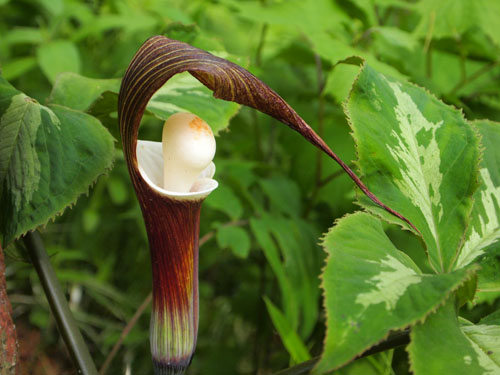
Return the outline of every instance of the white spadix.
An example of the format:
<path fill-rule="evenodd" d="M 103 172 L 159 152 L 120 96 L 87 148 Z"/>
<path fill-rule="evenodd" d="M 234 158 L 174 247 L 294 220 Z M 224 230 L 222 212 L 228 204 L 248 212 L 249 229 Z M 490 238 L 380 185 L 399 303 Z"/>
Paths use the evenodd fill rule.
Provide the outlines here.
<path fill-rule="evenodd" d="M 173 192 L 189 192 L 200 174 L 210 163 L 215 155 L 216 145 L 213 133 L 207 123 L 195 115 L 188 113 L 177 113 L 168 118 L 163 127 L 162 142 L 162 147 L 164 163 L 163 170 L 163 179 L 164 189 Z"/>

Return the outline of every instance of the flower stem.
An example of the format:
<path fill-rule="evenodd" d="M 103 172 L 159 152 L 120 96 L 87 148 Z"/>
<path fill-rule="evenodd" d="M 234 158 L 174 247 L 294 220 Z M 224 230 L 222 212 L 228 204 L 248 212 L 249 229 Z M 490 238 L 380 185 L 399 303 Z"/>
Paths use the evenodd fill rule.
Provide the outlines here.
<path fill-rule="evenodd" d="M 83 375 L 98 375 L 97 370 L 71 312 L 66 298 L 52 266 L 48 255 L 44 247 L 43 242 L 40 236 L 37 232 L 29 232 L 22 238 L 27 249 L 29 255 L 38 275 L 60 332 L 65 342 L 70 355 L 75 365 Z"/>

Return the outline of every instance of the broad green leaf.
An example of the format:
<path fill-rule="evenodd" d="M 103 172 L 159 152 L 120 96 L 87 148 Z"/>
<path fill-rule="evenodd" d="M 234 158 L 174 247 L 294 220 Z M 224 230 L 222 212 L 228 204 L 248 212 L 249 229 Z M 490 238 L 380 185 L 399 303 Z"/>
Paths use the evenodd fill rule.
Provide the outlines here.
<path fill-rule="evenodd" d="M 474 263 L 480 264 L 481 268 L 478 273 L 478 283 L 474 303 L 478 304 L 483 302 L 492 303 L 500 296 L 500 244 L 498 241 L 495 245 L 489 246 L 486 253 L 475 259 Z"/>
<path fill-rule="evenodd" d="M 436 270 L 446 271 L 451 269 L 456 257 L 472 206 L 472 197 L 477 185 L 477 172 L 479 161 L 478 137 L 459 111 L 444 104 L 424 90 L 407 83 L 402 83 L 376 72 L 370 66 L 365 66 L 358 77 L 345 108 L 346 114 L 350 120 L 357 146 L 360 172 L 365 183 L 380 200 L 410 220 L 420 232 L 426 244 L 431 266 Z M 360 201 L 366 208 L 391 220 L 396 220 L 361 197 Z"/>
<path fill-rule="evenodd" d="M 484 353 L 486 353 L 489 357 L 497 366 L 497 371 L 500 371 L 500 325 L 497 324 L 493 325 L 478 324 L 476 325 L 467 325 L 461 326 L 461 330 L 468 338 L 471 341 L 480 347 Z"/>
<path fill-rule="evenodd" d="M 461 249 L 454 268 L 460 268 L 470 263 L 477 257 L 486 252 L 488 248 L 496 243 L 500 240 L 500 153 L 498 146 L 500 143 L 500 123 L 496 123 L 488 121 L 477 121 L 473 123 L 481 136 L 483 147 L 483 155 L 480 166 L 480 186 L 474 195 L 474 202 L 471 222 L 468 229 L 465 242 Z"/>
<path fill-rule="evenodd" d="M 50 82 L 54 83 L 58 74 L 65 72 L 70 72 L 79 73 L 81 66 L 80 58 L 78 48 L 72 42 L 64 40 L 56 40 L 42 45 L 38 48 L 37 53 L 38 62 L 42 71 Z"/>
<path fill-rule="evenodd" d="M 31 56 L 27 57 L 24 57 L 13 59 L 2 66 L 1 72 L 4 78 L 11 80 L 23 75 L 31 70 L 36 67 L 37 63 L 35 58 Z"/>
<path fill-rule="evenodd" d="M 307 348 L 302 340 L 296 332 L 291 326 L 282 312 L 266 297 L 264 297 L 267 309 L 275 327 L 279 334 L 286 349 L 295 363 L 300 363 L 312 359 Z"/>
<path fill-rule="evenodd" d="M 482 318 L 479 322 L 479 324 L 488 325 L 500 325 L 500 309 Z"/>
<path fill-rule="evenodd" d="M 6 244 L 28 231 L 46 223 L 74 203 L 79 195 L 85 193 L 98 176 L 111 166 L 114 148 L 112 138 L 96 119 L 86 114 L 57 105 L 43 106 L 14 88 L 6 81 L 0 78 L 0 200 L 2 209 L 0 213 L 0 232 L 2 236 L 2 243 Z"/>
<path fill-rule="evenodd" d="M 324 90 L 325 94 L 330 95 L 335 99 L 337 103 L 341 104 L 347 99 L 351 89 L 352 85 L 356 78 L 359 72 L 359 67 L 351 65 L 340 64 L 334 67 L 330 73 L 328 74 L 326 84 Z"/>
<path fill-rule="evenodd" d="M 3 40 L 6 44 L 10 45 L 21 44 L 40 44 L 43 40 L 42 32 L 39 28 L 21 27 L 16 27 L 18 28 L 11 29 L 5 36 Z"/>
<path fill-rule="evenodd" d="M 466 50 L 465 41 L 461 39 L 461 50 L 464 49 L 463 56 L 434 48 L 428 55 L 421 47 L 415 34 L 391 27 L 377 27 L 372 30 L 373 42 L 373 52 L 383 61 L 390 64 L 406 75 L 412 77 L 412 81 L 431 90 L 436 95 L 450 94 L 462 96 L 475 95 L 481 92 L 489 93 L 498 91 L 498 85 L 496 85 L 495 78 L 498 74 L 498 69 L 493 69 L 489 72 L 485 72 L 457 88 L 457 84 L 463 80 L 465 74 L 471 77 L 487 68 L 490 63 L 487 59 L 495 59 L 496 55 L 489 42 L 484 48 L 485 52 L 481 52 L 481 56 L 485 55 L 486 62 L 477 58 L 478 52 L 470 47 Z M 382 73 L 386 73 L 368 62 L 373 67 Z M 467 54 L 475 58 L 466 58 Z M 491 57 L 485 54 L 491 52 Z M 472 31 L 470 34 L 475 35 Z"/>
<path fill-rule="evenodd" d="M 64 4 L 63 0 L 36 0 L 35 2 L 39 3 L 42 6 L 50 13 L 55 16 L 59 15 L 63 12 L 64 8 Z"/>
<path fill-rule="evenodd" d="M 156 18 L 144 12 L 138 12 L 136 7 L 133 12 L 130 10 L 124 14 L 101 14 L 90 22 L 88 22 L 71 35 L 72 40 L 76 42 L 89 37 L 94 36 L 98 37 L 111 30 L 116 29 L 123 29 L 123 33 L 131 34 L 139 32 L 146 29 L 152 29 L 157 25 L 158 21 Z"/>
<path fill-rule="evenodd" d="M 181 112 L 190 112 L 195 114 L 206 121 L 211 127 L 215 134 L 217 134 L 229 125 L 229 121 L 238 111 L 240 106 L 234 102 L 222 101 L 214 98 L 211 91 L 199 83 L 196 79 L 186 72 L 177 75 L 171 78 L 168 83 L 155 93 L 148 104 L 147 110 L 161 119 L 165 120 L 174 113 Z"/>
<path fill-rule="evenodd" d="M 330 61 L 334 65 L 341 61 L 353 56 L 360 56 L 365 59 L 374 69 L 388 75 L 403 80 L 407 78 L 395 68 L 378 60 L 373 54 L 351 46 L 348 44 L 325 33 L 319 33 L 311 36 L 314 50 L 322 57 Z"/>
<path fill-rule="evenodd" d="M 500 46 L 500 25 L 497 18 L 500 13 L 500 2 L 493 0 L 477 0 L 473 1 L 465 0 L 443 0 L 439 1 L 429 0 L 421 0 L 417 5 L 415 9 L 422 15 L 421 20 L 416 30 L 417 35 L 422 36 L 431 36 L 435 38 L 440 38 L 449 37 L 459 39 L 461 35 L 470 29 L 478 26 L 495 42 L 497 46 Z"/>
<path fill-rule="evenodd" d="M 292 0 L 280 2 L 276 2 L 266 5 L 258 1 L 249 1 L 245 2 L 230 0 L 223 0 L 223 2 L 236 9 L 241 17 L 255 22 L 283 26 L 293 32 L 300 31 L 309 34 L 326 30 L 340 30 L 342 21 L 348 22 L 349 19 L 343 10 L 334 2 L 327 0 Z"/>
<path fill-rule="evenodd" d="M 63 73 L 58 76 L 56 80 L 48 101 L 50 103 L 59 104 L 74 109 L 82 111 L 88 110 L 93 103 L 106 91 L 118 92 L 120 85 L 120 79 L 94 79 L 86 77 L 73 73 Z M 112 110 L 116 111 L 116 107 Z"/>
<path fill-rule="evenodd" d="M 240 106 L 236 103 L 218 100 L 214 98 L 211 92 L 188 73 L 183 73 L 173 77 L 161 89 L 156 92 L 148 103 L 147 110 L 161 120 L 165 120 L 173 114 L 179 112 L 191 112 L 205 120 L 211 127 L 215 134 L 228 126 L 230 120 L 238 111 Z M 94 79 L 71 73 L 59 75 L 49 98 L 49 102 L 60 104 L 79 110 L 89 110 L 93 115 L 104 116 L 117 110 L 117 96 L 120 86 L 120 79 Z"/>
<path fill-rule="evenodd" d="M 217 231 L 216 237 L 219 247 L 224 248 L 230 248 L 234 255 L 243 259 L 247 258 L 249 253 L 251 244 L 250 239 L 246 231 L 240 227 L 230 226 L 221 226 Z"/>
<path fill-rule="evenodd" d="M 240 219 L 243 213 L 243 208 L 241 203 L 239 199 L 235 194 L 232 189 L 225 185 L 220 185 L 217 189 L 212 192 L 206 200 L 205 203 L 207 206 L 225 213 L 233 220 Z"/>
<path fill-rule="evenodd" d="M 322 374 L 342 366 L 386 337 L 390 331 L 401 329 L 422 320 L 444 302 L 452 292 L 462 285 L 471 275 L 473 269 L 462 269 L 454 272 L 434 275 L 423 274 L 407 255 L 395 248 L 384 232 L 381 221 L 370 214 L 358 212 L 340 219 L 325 237 L 323 244 L 329 256 L 322 276 L 327 318 L 327 333 L 322 357 L 315 370 L 314 374 Z"/>
<path fill-rule="evenodd" d="M 500 326 L 480 325 L 476 326 L 470 325 L 459 327 L 453 299 L 450 299 L 447 303 L 423 322 L 414 327 L 411 334 L 411 342 L 407 349 L 410 356 L 410 362 L 414 375 L 444 374 L 465 375 L 480 375 L 484 374 L 493 375 L 500 374 L 499 358 L 500 348 Z"/>
<path fill-rule="evenodd" d="M 297 185 L 293 180 L 278 176 L 274 176 L 267 179 L 263 179 L 259 181 L 263 191 L 265 192 L 270 201 L 271 205 L 281 212 L 289 215 L 292 217 L 301 215 L 301 202 L 300 191 Z"/>
<path fill-rule="evenodd" d="M 360 11 L 364 13 L 368 19 L 370 26 L 376 26 L 379 24 L 378 15 L 379 14 L 388 7 L 403 8 L 410 8 L 411 4 L 403 1 L 397 0 L 349 0 L 353 3 L 356 4 Z"/>

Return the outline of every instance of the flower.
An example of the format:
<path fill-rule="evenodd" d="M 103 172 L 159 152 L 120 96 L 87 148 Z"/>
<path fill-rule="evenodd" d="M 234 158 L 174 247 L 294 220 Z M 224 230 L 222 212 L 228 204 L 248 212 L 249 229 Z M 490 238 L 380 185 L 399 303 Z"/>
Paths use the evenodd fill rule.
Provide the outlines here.
<path fill-rule="evenodd" d="M 137 141 L 137 158 L 140 177 L 149 190 L 145 195 L 139 196 L 149 240 L 153 277 L 153 305 L 150 329 L 150 342 L 155 374 L 167 375 L 182 374 L 189 364 L 196 346 L 198 323 L 198 246 L 200 211 L 202 202 L 218 185 L 212 178 L 216 167 L 211 160 L 215 151 L 215 143 L 212 132 L 206 123 L 194 115 L 184 113 L 174 115 L 165 122 L 162 142 Z M 177 187 L 177 191 L 165 190 L 166 186 Z"/>

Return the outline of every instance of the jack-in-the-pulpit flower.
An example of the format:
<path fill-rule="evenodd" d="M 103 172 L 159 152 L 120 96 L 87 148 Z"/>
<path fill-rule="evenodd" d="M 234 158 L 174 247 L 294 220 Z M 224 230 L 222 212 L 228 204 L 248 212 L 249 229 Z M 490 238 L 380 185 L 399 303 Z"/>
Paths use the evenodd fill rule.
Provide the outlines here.
<path fill-rule="evenodd" d="M 150 195 L 147 202 L 140 199 L 149 239 L 153 274 L 153 304 L 150 333 L 150 344 L 156 374 L 182 374 L 189 364 L 196 345 L 198 322 L 198 235 L 201 203 L 217 186 L 217 182 L 212 179 L 215 169 L 212 159 L 215 153 L 215 139 L 209 126 L 197 116 L 186 113 L 179 113 L 170 117 L 165 123 L 163 133 L 162 142 L 138 141 L 137 150 L 138 167 L 142 178 L 154 192 L 154 199 Z"/>
<path fill-rule="evenodd" d="M 153 314 L 151 322 L 151 344 L 155 373 L 163 375 L 182 374 L 189 364 L 195 347 L 198 321 L 198 246 L 199 222 L 201 202 L 218 184 L 211 178 L 215 168 L 212 163 L 203 169 L 203 163 L 193 162 L 189 170 L 163 169 L 163 156 L 167 159 L 181 151 L 183 146 L 169 144 L 168 137 L 190 144 L 176 126 L 182 117 L 193 115 L 181 114 L 168 120 L 164 132 L 164 149 L 160 143 L 138 141 L 138 128 L 148 102 L 152 95 L 173 75 L 187 71 L 213 92 L 216 98 L 235 102 L 252 107 L 275 118 L 287 125 L 339 163 L 360 189 L 376 204 L 405 222 L 416 231 L 415 227 L 404 217 L 381 202 L 293 109 L 276 93 L 261 81 L 240 66 L 184 43 L 161 36 L 156 36 L 147 40 L 140 48 L 132 60 L 123 79 L 119 94 L 118 113 L 124 154 L 145 221 L 152 260 L 153 278 Z M 211 143 L 208 137 L 203 144 L 204 151 L 200 159 L 207 160 Z M 209 129 L 196 120 L 189 129 L 202 132 Z M 178 180 L 181 176 L 196 180 L 192 183 Z"/>

